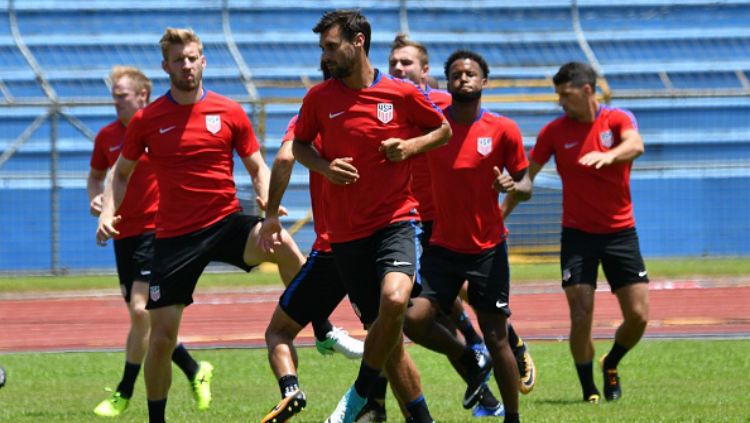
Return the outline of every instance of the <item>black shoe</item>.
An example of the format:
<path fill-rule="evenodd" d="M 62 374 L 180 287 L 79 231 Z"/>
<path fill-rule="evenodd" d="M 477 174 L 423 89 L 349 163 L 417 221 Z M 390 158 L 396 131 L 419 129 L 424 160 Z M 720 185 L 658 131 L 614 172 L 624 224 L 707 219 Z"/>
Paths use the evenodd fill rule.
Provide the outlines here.
<path fill-rule="evenodd" d="M 482 388 L 488 378 L 489 374 L 492 369 L 492 364 L 489 355 L 477 349 L 474 349 L 476 362 L 476 366 L 468 370 L 467 378 L 468 378 L 467 388 L 464 395 L 463 402 L 463 407 L 468 410 L 472 408 L 477 402 L 479 399 Z"/>
<path fill-rule="evenodd" d="M 621 397 L 622 393 L 618 372 L 616 368 L 606 368 L 605 365 L 606 354 L 600 360 L 600 364 L 601 364 L 604 382 L 604 396 L 607 401 L 616 401 Z"/>
<path fill-rule="evenodd" d="M 285 422 L 289 419 L 303 410 L 306 405 L 306 398 L 304 394 L 301 390 L 296 390 L 295 393 L 284 398 L 261 420 L 261 423 L 278 423 Z"/>
<path fill-rule="evenodd" d="M 377 401 L 369 398 L 367 402 L 355 419 L 355 423 L 365 423 L 374 422 L 378 423 L 387 421 L 386 409 L 384 405 L 380 405 Z"/>

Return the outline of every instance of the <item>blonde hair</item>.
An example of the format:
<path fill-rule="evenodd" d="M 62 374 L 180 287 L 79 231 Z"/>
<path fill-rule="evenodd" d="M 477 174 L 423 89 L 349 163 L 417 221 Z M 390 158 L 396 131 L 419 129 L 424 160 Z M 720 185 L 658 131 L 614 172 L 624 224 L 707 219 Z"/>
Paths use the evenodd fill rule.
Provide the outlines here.
<path fill-rule="evenodd" d="M 394 39 L 391 45 L 391 55 L 395 50 L 407 47 L 413 47 L 417 50 L 418 54 L 418 58 L 421 66 L 428 65 L 429 63 L 429 55 L 426 47 L 422 44 L 416 41 L 410 39 L 407 34 L 399 33 Z"/>
<path fill-rule="evenodd" d="M 189 28 L 172 28 L 168 27 L 159 42 L 164 60 L 168 60 L 168 54 L 169 48 L 173 45 L 185 45 L 193 42 L 197 44 L 200 55 L 203 53 L 203 46 L 201 40 L 193 30 Z"/>
<path fill-rule="evenodd" d="M 111 71 L 109 77 L 110 84 L 114 85 L 117 81 L 123 77 L 128 77 L 131 81 L 133 90 L 137 93 L 140 93 L 144 88 L 147 92 L 146 100 L 148 103 L 152 89 L 152 82 L 142 71 L 137 68 L 129 66 L 114 66 Z"/>

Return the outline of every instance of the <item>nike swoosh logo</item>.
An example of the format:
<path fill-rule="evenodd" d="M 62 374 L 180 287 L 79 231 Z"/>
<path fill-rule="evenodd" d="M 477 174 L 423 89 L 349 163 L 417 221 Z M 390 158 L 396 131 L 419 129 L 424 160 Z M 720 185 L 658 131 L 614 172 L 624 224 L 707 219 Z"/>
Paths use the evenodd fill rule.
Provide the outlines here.
<path fill-rule="evenodd" d="M 171 127 L 164 128 L 160 128 L 159 131 L 160 134 L 163 134 L 168 132 L 175 128 L 177 126 L 169 126 Z"/>
<path fill-rule="evenodd" d="M 332 119 L 337 117 L 345 113 L 345 111 L 340 111 L 342 112 L 334 113 L 329 113 L 329 118 Z"/>
<path fill-rule="evenodd" d="M 394 265 L 392 266 L 408 266 L 412 265 L 412 263 L 403 261 L 400 261 L 394 260 L 392 264 Z"/>
<path fill-rule="evenodd" d="M 112 152 L 116 151 L 122 148 L 122 144 L 119 145 L 110 147 L 109 146 L 109 151 Z"/>
<path fill-rule="evenodd" d="M 575 142 L 571 143 L 565 143 L 564 146 L 565 149 L 569 149 L 575 147 L 578 143 L 579 142 Z"/>
<path fill-rule="evenodd" d="M 503 302 L 497 301 L 496 303 L 496 307 L 500 309 L 508 306 L 508 304 L 507 302 Z"/>
<path fill-rule="evenodd" d="M 642 272 L 638 272 L 638 276 L 640 277 L 644 277 L 646 276 L 648 272 L 646 271 L 640 271 Z"/>

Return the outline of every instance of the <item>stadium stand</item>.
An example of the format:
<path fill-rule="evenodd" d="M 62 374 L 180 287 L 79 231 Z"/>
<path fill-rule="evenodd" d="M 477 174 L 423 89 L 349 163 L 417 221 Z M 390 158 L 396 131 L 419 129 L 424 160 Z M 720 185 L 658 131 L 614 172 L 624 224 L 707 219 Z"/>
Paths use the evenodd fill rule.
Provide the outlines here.
<path fill-rule="evenodd" d="M 0 10 L 9 19 L 0 19 L 0 166 L 0 238 L 15 240 L 0 247 L 0 272 L 52 272 L 112 269 L 112 253 L 93 246 L 94 219 L 88 216 L 85 186 L 92 134 L 114 118 L 105 79 L 112 65 L 127 64 L 141 67 L 154 82 L 154 97 L 166 91 L 169 82 L 160 67 L 161 56 L 157 42 L 165 27 L 191 27 L 202 37 L 209 66 L 205 76 L 206 87 L 242 102 L 266 148 L 266 159 L 272 160 L 288 120 L 294 115 L 307 88 L 319 81 L 317 37 L 309 30 L 326 9 L 360 6 L 374 27 L 371 61 L 384 70 L 394 33 L 404 31 L 430 48 L 433 75 L 443 84 L 442 63 L 455 48 L 469 48 L 484 54 L 491 67 L 491 85 L 485 94 L 485 107 L 517 120 L 529 148 L 541 126 L 559 114 L 550 77 L 564 61 L 587 61 L 601 71 L 601 96 L 613 106 L 631 109 L 639 121 L 648 152 L 634 165 L 633 193 L 644 255 L 654 256 L 748 255 L 750 248 L 741 235 L 748 232 L 750 209 L 750 54 L 750 1 L 656 0 L 608 1 L 597 0 L 469 1 L 457 9 L 455 2 L 438 0 L 374 1 L 296 1 L 291 3 L 181 0 L 163 4 L 142 0 L 97 0 L 79 1 L 28 0 L 2 2 Z M 553 169 L 545 169 L 536 187 L 535 198 L 510 219 L 512 253 L 555 255 L 559 236 L 559 181 Z M 297 165 L 284 204 L 290 209 L 289 224 L 304 218 L 309 207 L 306 170 Z M 296 235 L 303 249 L 309 248 L 313 238 L 309 221 Z M 249 180 L 237 170 L 241 197 L 250 200 Z"/>

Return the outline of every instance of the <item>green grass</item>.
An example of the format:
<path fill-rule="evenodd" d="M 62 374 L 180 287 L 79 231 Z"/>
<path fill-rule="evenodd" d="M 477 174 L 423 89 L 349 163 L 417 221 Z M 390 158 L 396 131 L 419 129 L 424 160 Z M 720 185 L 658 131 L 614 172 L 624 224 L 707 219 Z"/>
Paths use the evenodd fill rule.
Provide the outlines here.
<path fill-rule="evenodd" d="M 651 279 L 698 277 L 735 277 L 750 274 L 750 260 L 723 258 L 701 259 L 689 258 L 691 259 L 670 259 L 648 260 L 647 265 Z M 78 290 L 98 290 L 105 289 L 117 291 L 116 275 L 65 275 L 59 276 L 10 277 L 0 277 L 0 293 Z M 198 286 L 200 290 L 214 288 L 243 288 L 255 286 L 281 286 L 281 282 L 276 272 L 255 270 L 248 274 L 243 272 L 217 273 L 204 273 Z M 511 277 L 513 283 L 523 283 L 544 281 L 549 282 L 559 282 L 559 264 L 554 263 L 524 264 L 511 263 Z"/>
<path fill-rule="evenodd" d="M 624 397 L 616 403 L 605 403 L 595 406 L 580 402 L 580 391 L 566 342 L 536 342 L 530 347 L 539 371 L 538 385 L 532 393 L 521 398 L 522 419 L 531 422 L 748 422 L 747 395 L 750 385 L 745 373 L 750 366 L 750 341 L 668 341 L 646 340 L 630 353 L 620 366 Z M 96 422 L 92 409 L 106 395 L 102 387 L 116 385 L 122 368 L 123 353 L 59 353 L 55 354 L 0 354 L 0 361 L 9 373 L 7 386 L 0 391 L 0 422 Z M 215 400 L 212 409 L 204 413 L 194 411 L 188 383 L 179 371 L 175 370 L 168 406 L 168 419 L 173 422 L 235 422 L 258 421 L 279 398 L 277 384 L 268 367 L 264 350 L 202 350 L 193 352 L 197 358 L 210 360 L 216 367 L 213 390 Z M 309 400 L 308 407 L 294 422 L 321 422 L 333 409 L 340 396 L 355 378 L 358 366 L 356 361 L 321 356 L 311 348 L 301 348 L 300 353 L 300 380 Z M 471 421 L 469 412 L 463 410 L 460 403 L 464 387 L 443 357 L 411 345 L 408 349 L 420 369 L 426 399 L 436 420 L 443 423 Z M 138 382 L 131 407 L 117 422 L 144 422 L 147 415 L 142 376 Z M 401 421 L 395 401 L 389 394 L 388 411 L 391 421 Z M 597 343 L 598 350 L 602 353 L 610 344 Z M 601 387 L 601 378 L 597 371 L 597 384 Z"/>

